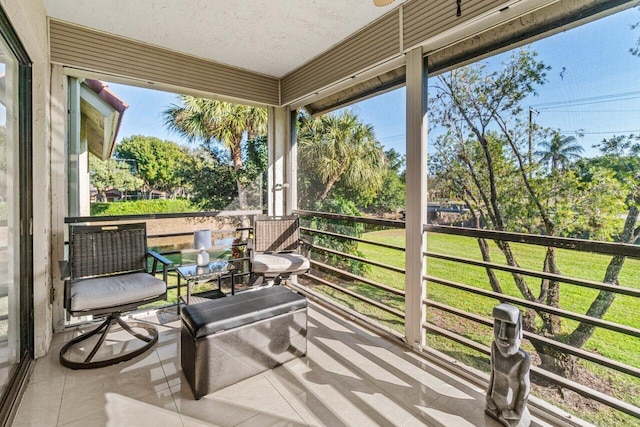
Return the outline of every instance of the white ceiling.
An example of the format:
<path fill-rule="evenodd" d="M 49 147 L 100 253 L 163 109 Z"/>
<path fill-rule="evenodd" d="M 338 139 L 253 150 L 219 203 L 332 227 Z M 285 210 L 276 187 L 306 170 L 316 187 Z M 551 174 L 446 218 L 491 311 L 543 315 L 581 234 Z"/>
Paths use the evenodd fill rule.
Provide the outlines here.
<path fill-rule="evenodd" d="M 50 17 L 107 32 L 279 78 L 300 66 L 401 4 L 405 0 L 397 0 L 388 6 L 376 7 L 371 0 L 125 0 L 44 0 L 45 9 Z"/>

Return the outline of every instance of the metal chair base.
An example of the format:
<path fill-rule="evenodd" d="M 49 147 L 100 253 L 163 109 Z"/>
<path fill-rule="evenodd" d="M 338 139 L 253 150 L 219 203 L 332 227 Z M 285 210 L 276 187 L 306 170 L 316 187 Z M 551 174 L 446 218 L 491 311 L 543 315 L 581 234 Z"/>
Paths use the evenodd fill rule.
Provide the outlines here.
<path fill-rule="evenodd" d="M 158 333 L 156 328 L 151 325 L 140 322 L 131 322 L 129 324 L 122 319 L 118 313 L 108 315 L 105 321 L 96 328 L 73 339 L 63 346 L 61 350 L 59 359 L 61 364 L 66 367 L 73 369 L 89 369 L 105 367 L 129 360 L 149 350 L 158 341 Z M 124 330 L 136 338 L 147 343 L 139 348 L 129 352 L 125 352 L 115 357 L 96 361 L 92 361 L 94 357 L 104 342 L 112 326 L 117 323 Z M 88 354 L 84 361 L 76 361 L 70 360 L 67 356 L 68 351 L 78 344 L 98 334 L 101 335 L 98 341 Z M 139 334 L 132 330 L 132 327 L 144 329 L 148 335 Z"/>

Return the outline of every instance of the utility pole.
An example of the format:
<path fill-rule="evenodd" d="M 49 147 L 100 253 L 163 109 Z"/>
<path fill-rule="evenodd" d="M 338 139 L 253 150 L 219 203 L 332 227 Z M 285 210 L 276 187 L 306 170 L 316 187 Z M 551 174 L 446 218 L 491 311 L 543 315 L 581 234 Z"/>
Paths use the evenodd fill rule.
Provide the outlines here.
<path fill-rule="evenodd" d="M 528 161 L 530 170 L 529 171 L 529 177 L 531 178 L 532 174 L 533 164 L 533 158 L 532 160 L 533 154 L 533 113 L 538 114 L 540 113 L 531 107 L 529 107 L 529 111 L 528 134 Z"/>

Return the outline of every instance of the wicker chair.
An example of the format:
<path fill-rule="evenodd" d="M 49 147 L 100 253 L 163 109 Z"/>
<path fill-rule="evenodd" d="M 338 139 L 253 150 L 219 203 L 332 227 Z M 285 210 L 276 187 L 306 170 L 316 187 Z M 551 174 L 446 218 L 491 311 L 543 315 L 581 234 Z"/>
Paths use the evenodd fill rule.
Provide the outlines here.
<path fill-rule="evenodd" d="M 70 225 L 69 261 L 61 261 L 62 277 L 65 281 L 65 307 L 71 316 L 107 316 L 98 327 L 75 338 L 63 346 L 60 352 L 60 364 L 73 369 L 83 369 L 104 367 L 128 360 L 145 352 L 157 342 L 157 329 L 150 324 L 139 322 L 125 322 L 121 317 L 122 313 L 133 310 L 142 305 L 166 298 L 167 271 L 172 262 L 156 253 L 146 250 L 146 223 L 106 226 L 88 226 Z M 130 351 L 128 343 L 122 352 L 97 356 L 111 329 L 116 324 L 137 339 L 142 340 L 142 346 Z M 152 273 L 155 273 L 159 262 L 163 265 L 163 281 L 147 272 L 147 259 L 150 255 L 153 259 Z M 93 347 L 83 342 L 97 335 L 97 341 Z"/>
<path fill-rule="evenodd" d="M 310 268 L 310 262 L 308 257 L 299 253 L 302 248 L 310 248 L 309 244 L 300 238 L 299 231 L 299 220 L 297 216 L 287 216 L 273 217 L 261 215 L 254 218 L 253 239 L 249 244 L 251 268 L 252 276 L 261 277 L 276 284 L 291 276 L 306 273 Z"/>

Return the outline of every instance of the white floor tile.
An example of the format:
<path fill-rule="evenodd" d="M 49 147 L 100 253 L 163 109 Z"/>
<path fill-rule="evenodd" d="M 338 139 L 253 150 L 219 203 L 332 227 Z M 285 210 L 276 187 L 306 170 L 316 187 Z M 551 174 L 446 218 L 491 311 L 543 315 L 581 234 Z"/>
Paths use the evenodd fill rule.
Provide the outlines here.
<path fill-rule="evenodd" d="M 74 371 L 58 365 L 58 352 L 63 343 L 71 337 L 70 333 L 56 334 L 49 353 L 37 361 L 14 422 L 14 426 L 150 426 L 154 427 L 175 426 L 196 427 L 219 426 L 360 426 L 497 426 L 496 422 L 484 415 L 484 391 L 431 364 L 426 360 L 396 343 L 357 326 L 332 313 L 311 305 L 309 312 L 308 352 L 305 356 L 197 400 L 193 396 L 180 365 L 180 321 L 174 313 L 159 315 L 148 319 L 160 330 L 158 342 L 151 351 L 130 361 L 100 369 Z"/>

